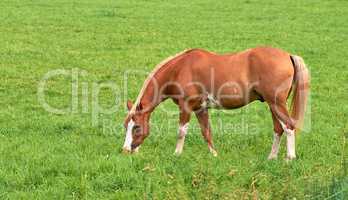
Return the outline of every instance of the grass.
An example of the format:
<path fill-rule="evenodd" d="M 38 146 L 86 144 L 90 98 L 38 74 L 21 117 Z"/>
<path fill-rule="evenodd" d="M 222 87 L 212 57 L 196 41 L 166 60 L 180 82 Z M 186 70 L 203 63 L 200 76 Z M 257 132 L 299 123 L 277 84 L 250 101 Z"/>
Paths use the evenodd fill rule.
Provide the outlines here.
<path fill-rule="evenodd" d="M 80 1 L 6 0 L 0 2 L 0 179 L 0 199 L 258 199 L 348 199 L 347 159 L 348 109 L 347 78 L 348 2 L 343 0 L 321 1 L 317 0 L 299 1 L 263 1 L 247 0 L 225 1 L 158 1 L 122 1 L 92 0 Z M 153 129 L 138 155 L 124 155 L 119 152 L 124 140 L 123 120 L 126 114 L 125 103 L 127 98 L 135 99 L 147 72 L 163 59 L 184 49 L 198 47 L 221 53 L 239 51 L 259 45 L 271 45 L 302 56 L 309 66 L 312 76 L 310 126 L 307 132 L 297 136 L 297 160 L 288 164 L 284 160 L 284 140 L 280 157 L 277 161 L 266 161 L 272 143 L 272 126 L 270 113 L 265 103 L 255 102 L 242 109 L 224 112 L 211 111 L 215 144 L 220 155 L 216 159 L 210 155 L 197 127 L 197 120 L 192 120 L 182 157 L 173 156 L 176 141 L 177 115 L 175 105 L 166 101 L 153 115 L 151 121 Z M 68 109 L 65 114 L 57 114 L 46 111 L 38 99 L 38 85 L 46 73 L 56 69 L 75 70 L 79 73 L 79 83 L 77 104 L 71 104 L 72 94 L 71 76 L 58 76 L 48 80 L 45 91 L 45 98 L 51 106 Z M 104 107 L 117 106 L 112 113 L 101 114 L 94 110 L 97 102 Z M 126 72 L 140 71 L 129 76 L 128 82 L 124 86 L 124 74 Z M 100 84 L 112 83 L 117 89 L 99 88 Z M 174 112 L 163 112 L 164 108 Z M 83 89 L 87 95 L 83 96 Z"/>

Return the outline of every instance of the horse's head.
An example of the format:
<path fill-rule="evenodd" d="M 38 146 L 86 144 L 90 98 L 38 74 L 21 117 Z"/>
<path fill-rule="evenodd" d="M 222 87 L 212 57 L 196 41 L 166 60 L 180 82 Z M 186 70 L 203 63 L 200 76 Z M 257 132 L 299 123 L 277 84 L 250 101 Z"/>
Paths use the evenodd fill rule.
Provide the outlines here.
<path fill-rule="evenodd" d="M 126 130 L 126 136 L 123 148 L 124 153 L 125 152 L 132 152 L 137 151 L 139 146 L 143 143 L 144 139 L 149 135 L 149 114 L 148 112 L 144 112 L 143 107 L 140 103 L 134 108 L 133 109 L 133 104 L 129 99 L 127 103 L 128 113 L 124 123 L 124 126 Z"/>

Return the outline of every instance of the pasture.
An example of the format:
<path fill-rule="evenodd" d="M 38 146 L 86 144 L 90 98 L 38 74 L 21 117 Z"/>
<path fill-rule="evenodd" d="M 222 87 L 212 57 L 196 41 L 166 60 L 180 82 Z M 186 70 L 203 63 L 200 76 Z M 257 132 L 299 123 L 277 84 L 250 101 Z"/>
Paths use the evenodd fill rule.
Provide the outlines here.
<path fill-rule="evenodd" d="M 0 4 L 0 199 L 348 199 L 348 88 L 347 84 L 348 72 L 348 2 L 343 0 L 270 1 L 243 0 L 229 1 L 196 0 L 188 1 L 133 0 L 127 1 L 89 0 L 83 1 L 51 0 L 4 0 Z M 311 73 L 311 95 L 306 130 L 297 136 L 297 159 L 289 163 L 285 162 L 285 141 L 283 136 L 279 159 L 272 161 L 266 160 L 272 144 L 272 119 L 266 103 L 255 102 L 241 109 L 226 111 L 211 110 L 213 137 L 219 156 L 215 158 L 210 154 L 198 128 L 197 120 L 192 118 L 182 156 L 173 156 L 175 148 L 178 118 L 176 106 L 170 101 L 163 103 L 152 115 L 150 136 L 145 141 L 138 154 L 126 155 L 121 153 L 125 133 L 123 122 L 126 112 L 126 99 L 135 100 L 146 76 L 158 63 L 167 57 L 188 48 L 201 48 L 220 53 L 239 51 L 261 45 L 268 45 L 280 48 L 303 57 Z"/>

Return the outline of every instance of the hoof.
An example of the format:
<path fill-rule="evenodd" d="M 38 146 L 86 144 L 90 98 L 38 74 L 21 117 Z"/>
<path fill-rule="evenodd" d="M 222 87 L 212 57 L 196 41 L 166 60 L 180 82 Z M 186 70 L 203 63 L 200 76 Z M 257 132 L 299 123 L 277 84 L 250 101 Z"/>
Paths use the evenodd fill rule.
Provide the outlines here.
<path fill-rule="evenodd" d="M 179 156 L 183 153 L 181 152 L 176 150 L 173 154 L 175 156 Z"/>
<path fill-rule="evenodd" d="M 268 160 L 276 160 L 277 159 L 277 155 L 270 154 L 268 157 Z"/>
<path fill-rule="evenodd" d="M 286 162 L 289 162 L 296 159 L 296 156 L 288 156 L 285 158 Z"/>
<path fill-rule="evenodd" d="M 218 155 L 217 151 L 213 149 L 210 149 L 210 151 L 214 157 L 217 157 Z"/>

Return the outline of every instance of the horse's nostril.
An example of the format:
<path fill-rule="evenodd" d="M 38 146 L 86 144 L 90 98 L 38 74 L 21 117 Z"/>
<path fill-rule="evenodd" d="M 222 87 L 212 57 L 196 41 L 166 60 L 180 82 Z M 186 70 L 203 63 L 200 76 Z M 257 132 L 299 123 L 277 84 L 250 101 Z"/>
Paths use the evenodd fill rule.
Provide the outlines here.
<path fill-rule="evenodd" d="M 131 149 L 133 150 L 139 145 L 134 144 L 131 144 Z"/>

